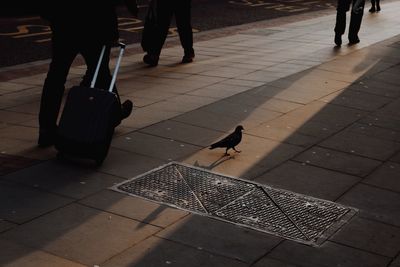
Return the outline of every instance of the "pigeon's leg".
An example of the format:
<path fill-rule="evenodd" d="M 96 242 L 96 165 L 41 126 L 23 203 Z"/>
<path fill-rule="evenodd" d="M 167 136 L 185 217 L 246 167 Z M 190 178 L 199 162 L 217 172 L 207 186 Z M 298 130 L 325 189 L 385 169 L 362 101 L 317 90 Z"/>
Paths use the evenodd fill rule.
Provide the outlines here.
<path fill-rule="evenodd" d="M 233 149 L 233 150 L 238 153 L 242 152 L 240 150 L 236 150 L 234 146 Z"/>
<path fill-rule="evenodd" d="M 229 156 L 230 154 L 228 152 L 229 148 L 226 148 L 226 150 L 224 156 Z"/>

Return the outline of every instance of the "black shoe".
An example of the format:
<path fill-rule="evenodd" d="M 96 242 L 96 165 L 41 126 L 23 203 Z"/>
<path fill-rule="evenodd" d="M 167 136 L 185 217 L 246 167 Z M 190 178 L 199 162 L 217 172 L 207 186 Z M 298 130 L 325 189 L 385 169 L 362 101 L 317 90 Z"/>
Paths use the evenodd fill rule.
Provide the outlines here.
<path fill-rule="evenodd" d="M 143 62 L 152 67 L 156 66 L 158 65 L 159 57 L 158 55 L 148 54 L 146 54 L 143 58 Z"/>
<path fill-rule="evenodd" d="M 381 10 L 380 6 L 377 6 L 377 12 L 380 12 Z"/>
<path fill-rule="evenodd" d="M 340 34 L 335 34 L 335 36 L 334 41 L 337 46 L 341 46 L 342 43 L 342 39 Z"/>
<path fill-rule="evenodd" d="M 359 40 L 358 36 L 354 36 L 356 37 L 349 37 L 349 44 L 352 45 L 356 44 L 360 42 L 360 38 Z"/>
<path fill-rule="evenodd" d="M 124 118 L 130 117 L 128 116 L 132 113 L 133 105 L 132 101 L 128 100 L 126 100 L 121 106 L 121 120 L 126 119 Z"/>
<path fill-rule="evenodd" d="M 373 13 L 373 12 L 377 11 L 375 9 L 375 7 L 371 7 L 369 10 L 369 12 Z M 380 11 L 380 8 L 379 9 Z"/>
<path fill-rule="evenodd" d="M 189 52 L 191 53 L 185 53 L 182 59 L 181 63 L 189 63 L 193 62 L 193 60 L 195 56 L 194 52 Z"/>
<path fill-rule="evenodd" d="M 38 146 L 42 148 L 49 147 L 54 145 L 56 140 L 56 130 L 41 130 L 39 131 Z"/>

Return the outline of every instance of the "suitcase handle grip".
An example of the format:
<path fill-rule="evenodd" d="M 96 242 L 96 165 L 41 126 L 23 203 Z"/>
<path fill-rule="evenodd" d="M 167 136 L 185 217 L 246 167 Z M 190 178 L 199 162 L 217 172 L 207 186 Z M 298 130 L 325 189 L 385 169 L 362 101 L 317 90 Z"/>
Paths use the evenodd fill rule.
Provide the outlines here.
<path fill-rule="evenodd" d="M 119 55 L 114 71 L 111 83 L 110 82 L 109 92 L 112 92 L 115 84 L 116 78 L 120 65 L 123 54 L 126 47 L 127 46 L 123 43 L 119 42 L 118 44 L 120 48 L 120 52 Z M 90 87 L 93 88 L 94 88 L 97 78 L 102 61 L 102 59 L 103 59 L 106 47 L 107 46 L 103 45 L 98 62 L 96 68 Z"/>

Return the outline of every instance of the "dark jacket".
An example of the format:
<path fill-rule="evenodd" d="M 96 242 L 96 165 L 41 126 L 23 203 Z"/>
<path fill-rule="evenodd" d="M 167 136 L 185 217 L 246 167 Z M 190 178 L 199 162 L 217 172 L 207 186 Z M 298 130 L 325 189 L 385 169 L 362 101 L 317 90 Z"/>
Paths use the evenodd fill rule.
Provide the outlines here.
<path fill-rule="evenodd" d="M 87 41 L 105 43 L 109 43 L 118 40 L 119 36 L 118 29 L 118 20 L 116 12 L 116 7 L 119 1 L 115 0 L 90 1 L 88 0 L 67 0 L 65 1 L 52 1 L 42 8 L 41 13 L 41 17 L 49 21 L 53 32 L 54 36 L 67 39 L 69 41 Z M 136 0 L 124 0 L 125 4 L 132 13 L 136 5 Z"/>

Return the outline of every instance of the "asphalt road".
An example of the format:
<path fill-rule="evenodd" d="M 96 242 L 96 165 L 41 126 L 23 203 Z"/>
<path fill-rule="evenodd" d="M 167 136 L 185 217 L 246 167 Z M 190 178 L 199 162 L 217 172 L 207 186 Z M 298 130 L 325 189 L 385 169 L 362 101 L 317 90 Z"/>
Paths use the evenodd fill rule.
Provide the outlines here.
<path fill-rule="evenodd" d="M 271 19 L 284 16 L 296 15 L 302 13 L 327 9 L 333 9 L 336 5 L 336 0 L 192 0 L 192 24 L 194 32 L 203 32 L 208 30 L 237 25 L 263 20 Z M 51 33 L 47 23 L 36 16 L 22 15 L 18 17 L 0 17 L 0 67 L 9 66 L 49 58 L 51 53 L 50 42 Z M 147 0 L 139 1 L 139 17 L 136 19 L 130 16 L 123 6 L 118 8 L 119 20 L 119 27 L 121 39 L 128 44 L 140 42 L 141 34 L 143 27 L 143 22 L 147 9 Z M 171 24 L 170 35 L 176 35 L 176 30 L 173 21 Z"/>

